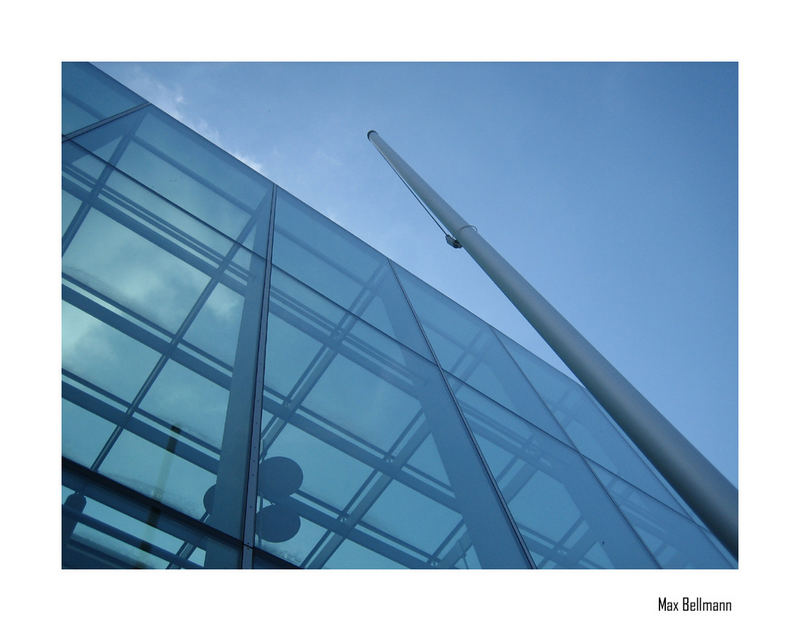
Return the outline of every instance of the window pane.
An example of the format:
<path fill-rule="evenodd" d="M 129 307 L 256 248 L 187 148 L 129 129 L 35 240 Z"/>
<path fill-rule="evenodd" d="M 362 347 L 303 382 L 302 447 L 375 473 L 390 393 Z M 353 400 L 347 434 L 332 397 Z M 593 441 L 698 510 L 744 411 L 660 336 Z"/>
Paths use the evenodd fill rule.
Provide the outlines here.
<path fill-rule="evenodd" d="M 62 369 L 69 372 L 126 401 L 132 400 L 139 388 L 155 365 L 159 355 L 155 350 L 139 343 L 131 337 L 84 311 L 67 302 L 62 302 Z"/>
<path fill-rule="evenodd" d="M 69 134 L 101 120 L 120 113 L 146 101 L 89 63 L 63 62 L 62 67 L 62 134 Z"/>
<path fill-rule="evenodd" d="M 266 261 L 74 145 L 65 151 L 64 186 L 80 203 L 65 233 L 62 274 L 64 303 L 63 330 L 64 456 L 229 534 L 240 537 L 244 506 L 245 476 L 255 391 L 255 372 Z M 259 228 L 266 235 L 266 216 Z"/>
<path fill-rule="evenodd" d="M 268 213 L 272 184 L 265 178 L 154 107 L 149 107 L 76 137 L 74 142 L 117 168 L 137 181 L 224 234 L 262 255 L 266 253 L 266 233 L 260 234 L 255 230 Z"/>
<path fill-rule="evenodd" d="M 733 565 L 720 553 L 701 529 L 684 516 L 667 507 L 623 480 L 593 463 L 592 468 L 620 508 L 657 560 L 661 567 L 674 569 L 687 568 L 728 568 Z"/>
<path fill-rule="evenodd" d="M 175 332 L 184 320 L 210 279 L 207 275 L 158 245 L 96 210 L 90 210 L 87 214 L 62 260 L 62 271 L 69 279 L 91 288 L 106 297 L 133 310 L 151 322 L 171 332 Z"/>
<path fill-rule="evenodd" d="M 487 324 L 466 310 L 395 264 L 395 269 L 436 355 L 444 369 L 517 414 L 524 417 L 549 433 L 559 438 L 565 437 L 564 432 L 532 388 Z"/>
<path fill-rule="evenodd" d="M 93 461 L 113 432 L 115 425 L 107 420 L 67 400 L 62 399 L 62 455 L 86 466 L 91 466 Z"/>
<path fill-rule="evenodd" d="M 538 568 L 654 568 L 653 560 L 579 455 L 575 451 L 544 433 L 455 378 L 449 377 L 450 382 L 460 406 L 507 503 Z"/>
<path fill-rule="evenodd" d="M 207 567 L 240 567 L 241 547 L 234 546 L 187 520 L 179 520 L 133 494 L 121 494 L 113 484 L 109 486 L 83 476 L 68 468 L 64 473 L 64 485 L 62 489 L 62 562 L 64 568 L 94 568 L 98 569 L 119 568 L 193 569 Z"/>
<path fill-rule="evenodd" d="M 278 190 L 273 258 L 274 264 L 342 307 L 428 358 L 430 353 L 387 260 L 384 256 L 284 191 Z"/>
<path fill-rule="evenodd" d="M 263 549 L 301 567 L 465 567 L 467 554 L 471 566 L 526 567 L 523 553 L 436 366 L 334 304 L 278 269 L 273 267 L 268 326 L 256 544 Z"/>
<path fill-rule="evenodd" d="M 588 392 L 581 386 L 534 355 L 506 336 L 499 334 L 500 338 L 575 445 L 582 453 L 677 510 L 683 512 L 672 496 L 649 469 L 642 457 L 638 455 L 612 423 Z"/>

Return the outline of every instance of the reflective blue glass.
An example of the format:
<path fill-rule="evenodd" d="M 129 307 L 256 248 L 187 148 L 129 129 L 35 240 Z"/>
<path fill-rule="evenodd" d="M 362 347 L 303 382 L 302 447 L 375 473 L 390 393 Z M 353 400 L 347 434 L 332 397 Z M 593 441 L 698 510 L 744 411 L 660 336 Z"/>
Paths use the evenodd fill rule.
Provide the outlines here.
<path fill-rule="evenodd" d="M 264 408 L 262 417 L 256 545 L 300 567 L 527 567 L 524 553 L 437 368 L 418 354 L 344 310 L 276 267 L 272 272 L 266 354 Z"/>
<path fill-rule="evenodd" d="M 541 431 L 454 377 L 449 377 L 451 387 L 526 544 L 538 568 L 647 568 L 655 566 L 652 558 L 580 456 L 572 449 Z"/>
<path fill-rule="evenodd" d="M 90 64 L 86 63 L 64 62 L 62 66 L 62 134 L 66 135 L 144 103 L 145 100 Z"/>
<path fill-rule="evenodd" d="M 549 433 L 559 438 L 564 438 L 565 434 L 487 324 L 400 267 L 395 265 L 400 280 L 438 360 L 444 369 L 517 414 L 524 417 Z"/>
<path fill-rule="evenodd" d="M 430 353 L 386 258 L 381 254 L 284 191 L 279 190 L 277 195 L 273 263 L 340 306 L 428 358 Z"/>
<path fill-rule="evenodd" d="M 63 64 L 63 126 L 71 140 L 62 143 L 62 559 L 64 568 L 237 568 L 243 565 L 262 568 L 487 568 L 730 567 L 736 563 L 707 531 L 684 516 L 685 508 L 585 390 L 352 235 L 88 64 Z"/>
<path fill-rule="evenodd" d="M 655 557 L 661 567 L 674 569 L 689 568 L 729 568 L 733 565 L 727 559 L 712 543 L 704 531 L 687 518 L 652 498 L 635 487 L 597 465 L 591 464 L 593 471 L 608 490 L 615 502 Z"/>
<path fill-rule="evenodd" d="M 241 537 L 244 506 L 245 479 L 255 387 L 256 359 L 266 266 L 265 260 L 73 144 L 65 142 L 63 187 L 73 201 L 62 245 L 63 312 L 62 316 L 64 393 L 63 442 L 64 455 L 89 469 L 232 535 Z M 258 224 L 259 238 L 266 242 L 267 216 Z"/>
<path fill-rule="evenodd" d="M 149 504 L 134 495 L 121 494 L 117 489 L 103 486 L 95 479 L 85 477 L 67 468 L 62 489 L 62 562 L 64 568 L 116 569 L 123 568 L 189 569 L 239 566 L 237 559 L 242 553 L 231 541 L 224 541 L 200 524 L 165 513 L 157 504 Z"/>
<path fill-rule="evenodd" d="M 85 466 L 90 466 L 115 429 L 115 425 L 101 416 L 93 413 L 67 400 L 62 399 L 62 455 Z"/>
<path fill-rule="evenodd" d="M 586 390 L 571 379 L 534 355 L 506 336 L 498 332 L 501 340 L 580 452 L 677 510 L 683 512 L 672 496 L 615 427 Z"/>
<path fill-rule="evenodd" d="M 269 208 L 273 185 L 265 178 L 156 108 L 151 106 L 75 137 L 74 142 L 158 194 L 227 236 L 261 255 L 267 251 L 265 234 L 258 235 L 258 225 L 265 223 Z"/>

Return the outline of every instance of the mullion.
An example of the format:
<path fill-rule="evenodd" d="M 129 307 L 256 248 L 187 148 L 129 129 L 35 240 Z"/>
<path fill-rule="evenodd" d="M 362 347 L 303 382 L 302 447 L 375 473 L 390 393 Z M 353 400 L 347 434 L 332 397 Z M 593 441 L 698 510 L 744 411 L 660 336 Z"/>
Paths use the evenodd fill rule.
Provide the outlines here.
<path fill-rule="evenodd" d="M 129 418 L 121 411 L 97 399 L 86 392 L 68 384 L 62 384 L 62 394 L 63 398 L 94 414 L 99 416 L 119 427 L 124 425 L 127 430 L 152 444 L 166 449 L 169 442 L 173 437 L 153 426 L 133 417 Z M 211 473 L 216 474 L 218 461 L 184 441 L 179 441 L 171 453 Z M 203 442 L 182 431 L 179 435 L 205 447 Z M 158 423 L 165 429 L 171 429 L 165 421 L 159 419 Z M 218 448 L 208 450 L 219 452 Z"/>
<path fill-rule="evenodd" d="M 168 361 L 172 356 L 178 345 L 211 294 L 224 275 L 225 269 L 238 250 L 239 245 L 234 243 L 218 268 L 210 278 L 206 286 L 187 315 L 183 322 L 173 336 L 168 346 L 162 354 L 131 403 L 125 414 L 129 419 L 138 407 Z M 92 470 L 97 470 L 121 434 L 124 428 L 124 424 L 120 424 L 114 431 L 92 466 Z M 255 223 L 255 216 L 251 220 Z"/>
<path fill-rule="evenodd" d="M 106 185 L 108 179 L 112 173 L 114 168 L 111 163 L 106 163 L 101 174 L 97 179 L 88 197 L 83 200 L 79 208 L 62 237 L 62 256 L 66 252 L 86 217 L 89 211 L 98 199 L 100 193 Z M 133 133 L 141 122 L 141 115 L 136 121 L 134 129 L 130 130 L 121 137 L 110 159 L 112 163 L 116 159 L 122 154 L 129 143 Z"/>
<path fill-rule="evenodd" d="M 358 524 L 367 525 L 362 519 L 389 485 L 398 478 L 385 471 L 374 470 L 351 500 L 342 510 L 340 514 L 348 517 L 350 530 L 354 529 Z M 421 425 L 392 459 L 391 464 L 401 470 L 409 459 L 429 435 L 430 431 L 422 417 L 422 411 L 418 411 L 386 454 L 392 454 L 404 442 L 406 435 L 419 420 Z M 347 537 L 347 533 L 342 533 L 340 541 L 330 540 L 314 559 L 314 567 L 322 567 L 339 546 Z M 358 499 L 362 492 L 363 496 Z"/>
<path fill-rule="evenodd" d="M 234 241 L 236 238 L 223 232 L 218 228 L 210 224 L 205 220 L 195 215 L 175 202 L 128 173 L 122 170 L 114 164 L 93 153 L 81 145 L 73 142 L 76 148 L 118 174 L 164 202 L 182 213 L 208 230 L 228 241 Z M 240 232 L 237 243 L 250 254 L 254 254 L 263 258 L 264 254 L 259 254 L 240 242 L 248 235 L 248 231 Z M 63 168 L 74 171 L 73 175 L 80 173 L 87 182 L 92 183 L 97 181 L 90 176 L 86 175 L 74 166 L 70 165 Z M 277 186 L 272 184 L 273 189 Z"/>

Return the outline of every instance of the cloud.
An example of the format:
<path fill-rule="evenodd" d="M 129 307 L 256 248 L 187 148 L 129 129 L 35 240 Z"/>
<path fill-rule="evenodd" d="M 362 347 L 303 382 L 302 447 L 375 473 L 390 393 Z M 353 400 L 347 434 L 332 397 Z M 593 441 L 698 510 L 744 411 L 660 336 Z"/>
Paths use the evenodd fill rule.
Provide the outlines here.
<path fill-rule="evenodd" d="M 205 119 L 189 112 L 191 105 L 190 101 L 185 97 L 183 86 L 177 83 L 168 85 L 158 80 L 150 74 L 140 65 L 133 65 L 125 79 L 126 85 L 131 89 L 154 105 L 229 153 L 234 157 L 254 170 L 263 174 L 263 163 L 239 151 L 234 147 L 229 147 L 219 130 L 212 125 Z"/>
<path fill-rule="evenodd" d="M 262 163 L 251 158 L 250 157 L 235 151 L 231 151 L 231 155 L 251 168 L 256 171 L 263 174 L 263 165 Z"/>

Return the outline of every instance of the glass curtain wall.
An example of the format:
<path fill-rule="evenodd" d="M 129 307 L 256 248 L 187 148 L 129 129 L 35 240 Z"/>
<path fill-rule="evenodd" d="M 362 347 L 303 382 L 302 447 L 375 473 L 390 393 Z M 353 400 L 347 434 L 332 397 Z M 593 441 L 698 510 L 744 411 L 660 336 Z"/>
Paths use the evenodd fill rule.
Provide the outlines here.
<path fill-rule="evenodd" d="M 63 64 L 62 292 L 62 565 L 66 568 L 596 568 L 731 567 L 733 562 L 710 533 L 689 513 L 582 388 L 355 237 L 88 64 Z"/>

